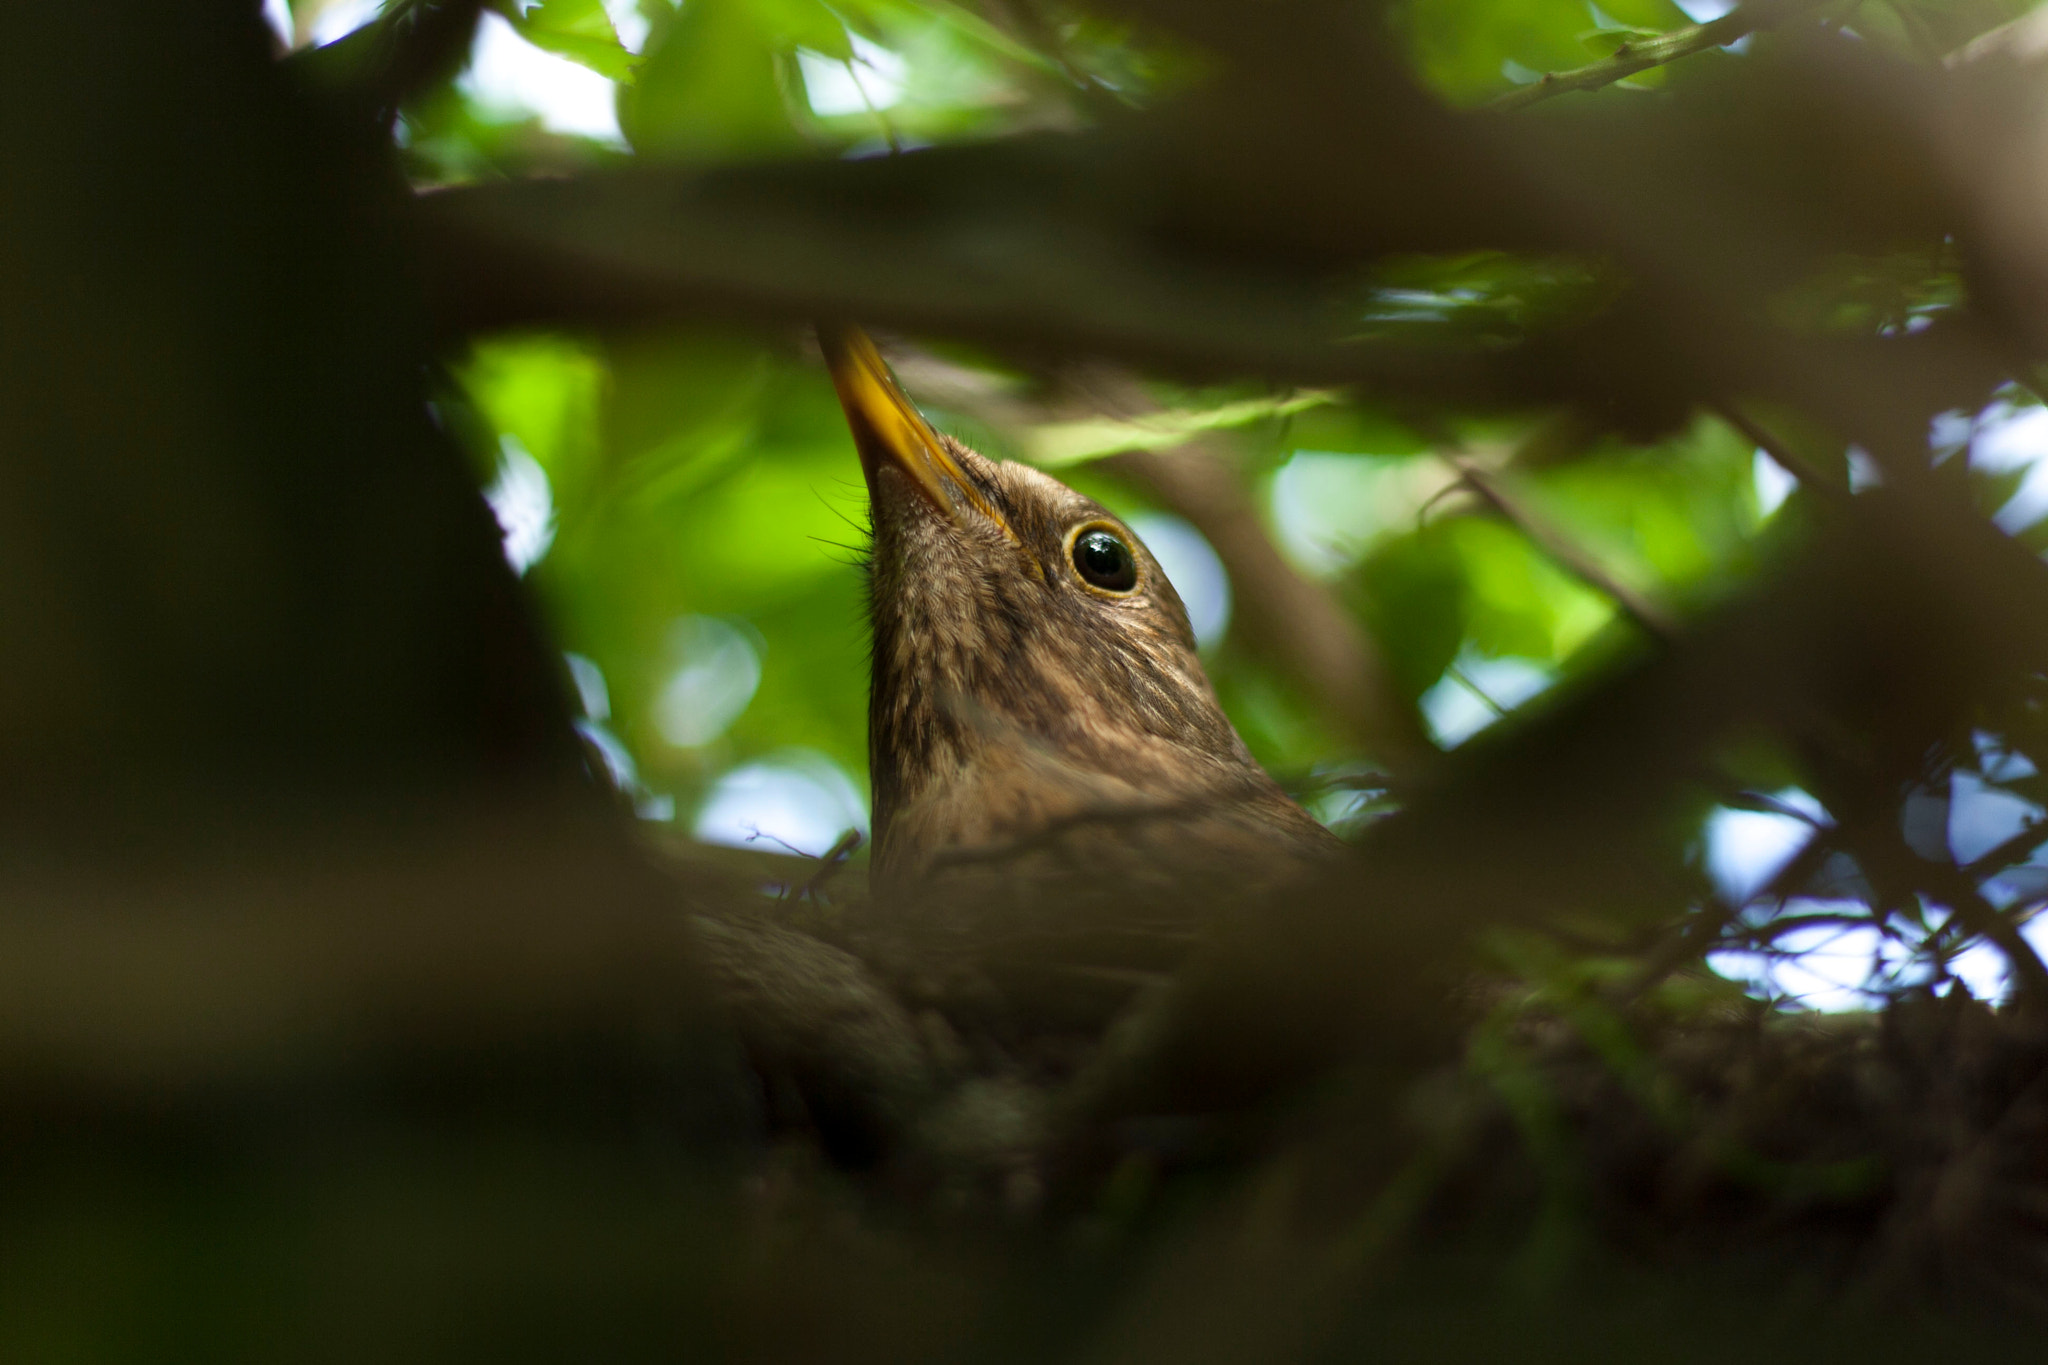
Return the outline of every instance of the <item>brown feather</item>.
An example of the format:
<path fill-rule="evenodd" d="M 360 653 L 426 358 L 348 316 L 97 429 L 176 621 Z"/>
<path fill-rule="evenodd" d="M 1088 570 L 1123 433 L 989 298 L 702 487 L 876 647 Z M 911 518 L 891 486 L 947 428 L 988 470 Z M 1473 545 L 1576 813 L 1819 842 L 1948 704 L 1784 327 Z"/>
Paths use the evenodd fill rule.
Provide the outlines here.
<path fill-rule="evenodd" d="M 1224 714 L 1201 665 L 1185 608 L 1153 555 L 1107 508 L 1026 465 L 991 461 L 928 426 L 860 333 L 825 331 L 822 339 L 862 457 L 871 503 L 870 607 L 873 652 L 870 722 L 875 888 L 904 944 L 898 966 L 940 1003 L 1002 981 L 996 993 L 1015 1003 L 1028 978 L 1082 991 L 1078 1013 L 1092 1017 L 1128 998 L 1131 980 L 1170 969 L 1223 893 L 1235 901 L 1268 893 L 1342 848 L 1259 767 Z M 1110 529 L 1136 557 L 1136 582 L 1129 591 L 1109 592 L 1084 580 L 1071 555 L 1078 530 Z"/>

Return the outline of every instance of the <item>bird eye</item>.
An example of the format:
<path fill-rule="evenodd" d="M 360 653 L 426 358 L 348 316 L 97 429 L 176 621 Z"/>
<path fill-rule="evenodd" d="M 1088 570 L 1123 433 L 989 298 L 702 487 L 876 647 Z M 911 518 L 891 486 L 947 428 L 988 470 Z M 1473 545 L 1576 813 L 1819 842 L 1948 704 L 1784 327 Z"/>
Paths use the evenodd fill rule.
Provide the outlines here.
<path fill-rule="evenodd" d="M 1071 551 L 1073 565 L 1083 580 L 1094 587 L 1108 592 L 1127 593 L 1136 587 L 1139 567 L 1132 549 L 1121 537 L 1108 529 L 1096 528 L 1085 531 L 1074 540 Z"/>

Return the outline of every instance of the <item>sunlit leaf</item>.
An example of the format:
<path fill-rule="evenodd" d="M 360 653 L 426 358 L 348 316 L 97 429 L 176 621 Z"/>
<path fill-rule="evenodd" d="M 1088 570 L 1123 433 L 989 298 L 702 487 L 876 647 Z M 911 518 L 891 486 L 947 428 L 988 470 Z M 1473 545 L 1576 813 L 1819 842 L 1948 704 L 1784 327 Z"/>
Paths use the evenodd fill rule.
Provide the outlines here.
<path fill-rule="evenodd" d="M 614 26 L 601 0 L 542 0 L 528 8 L 522 0 L 508 0 L 502 10 L 521 35 L 536 46 L 584 65 L 611 80 L 629 81 L 637 58 L 621 44 Z"/>
<path fill-rule="evenodd" d="M 1024 447 L 1025 458 L 1046 468 L 1071 465 L 1124 451 L 1164 449 L 1179 445 L 1198 433 L 1245 425 L 1257 421 L 1286 416 L 1335 401 L 1337 395 L 1327 390 L 1309 390 L 1271 399 L 1249 399 L 1200 410 L 1166 410 L 1133 420 L 1102 418 L 1038 426 L 1029 434 Z"/>
<path fill-rule="evenodd" d="M 1580 41 L 1590 51 L 1601 57 L 1612 57 L 1623 47 L 1636 44 L 1645 39 L 1662 36 L 1659 30 L 1628 27 L 1594 29 L 1580 34 Z"/>
<path fill-rule="evenodd" d="M 620 127 L 640 153 L 690 159 L 726 159 L 792 150 L 805 145 L 796 121 L 803 93 L 791 87 L 793 55 L 797 46 L 815 46 L 825 25 L 840 28 L 822 6 L 789 0 L 789 11 L 802 18 L 816 11 L 817 21 L 789 25 L 780 0 L 771 14 L 749 0 L 692 0 L 652 36 L 637 78 L 621 99 Z"/>

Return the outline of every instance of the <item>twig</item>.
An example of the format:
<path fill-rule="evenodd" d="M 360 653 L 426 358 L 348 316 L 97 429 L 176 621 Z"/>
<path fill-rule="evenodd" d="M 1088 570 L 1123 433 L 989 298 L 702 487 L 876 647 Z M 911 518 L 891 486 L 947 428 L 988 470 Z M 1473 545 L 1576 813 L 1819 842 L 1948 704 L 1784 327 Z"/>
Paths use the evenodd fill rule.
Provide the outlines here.
<path fill-rule="evenodd" d="M 802 886 L 800 894 L 806 899 L 815 899 L 824 888 L 843 868 L 852 855 L 866 841 L 859 828 L 849 828 L 822 857 L 822 866 Z"/>
<path fill-rule="evenodd" d="M 2048 821 L 2037 821 L 2026 826 L 1964 867 L 1964 872 L 1974 880 L 1981 880 L 2002 871 L 2034 853 L 2041 845 L 2048 842 Z"/>
<path fill-rule="evenodd" d="M 1561 568 L 1610 599 L 1646 633 L 1665 642 L 1676 636 L 1676 624 L 1654 603 L 1616 579 L 1568 537 L 1529 510 L 1511 496 L 1489 470 L 1466 454 L 1440 451 L 1440 456 L 1454 469 L 1477 496 L 1524 533 Z"/>
<path fill-rule="evenodd" d="M 873 69 L 871 64 L 866 58 L 857 56 L 841 62 L 855 87 L 865 111 L 879 126 L 892 155 L 900 155 L 904 149 L 893 123 L 873 102 L 856 68 L 856 63 Z"/>
<path fill-rule="evenodd" d="M 1809 462 L 1791 450 L 1732 403 L 1722 401 L 1714 408 L 1725 421 L 1805 487 L 1831 500 L 1840 500 L 1848 495 L 1839 482 L 1828 478 Z"/>
<path fill-rule="evenodd" d="M 1929 890 L 1939 898 L 1948 900 L 1955 915 L 1967 931 L 1991 942 L 2006 959 L 2018 986 L 2035 1003 L 2048 1002 L 2048 967 L 2012 919 L 1990 904 L 1959 869 L 1941 868 L 1939 877 L 1930 877 Z"/>
<path fill-rule="evenodd" d="M 1485 707 L 1492 712 L 1496 719 L 1505 719 L 1509 713 L 1508 708 L 1504 707 L 1489 694 L 1454 661 L 1446 667 L 1446 673 L 1480 700 Z"/>
<path fill-rule="evenodd" d="M 1084 112 L 1099 121 L 1129 113 L 1130 106 L 1073 61 L 1063 34 L 1037 3 L 1000 3 L 984 7 L 984 18 L 1011 36 L 1024 47 L 1036 53 L 1069 82 L 1069 92 L 1077 98 Z"/>
<path fill-rule="evenodd" d="M 1727 801 L 1728 806 L 1738 809 L 1778 815 L 1797 820 L 1816 830 L 1824 830 L 1831 827 L 1829 823 L 1818 818 L 1806 811 L 1769 795 L 1752 791 L 1743 791 Z"/>
<path fill-rule="evenodd" d="M 1822 0 L 1753 0 L 1708 23 L 1681 28 L 1659 36 L 1623 44 L 1606 59 L 1581 68 L 1543 74 L 1537 81 L 1497 97 L 1488 107 L 1502 111 L 1520 109 L 1567 92 L 1599 89 L 1646 70 L 1713 48 L 1723 47 L 1757 30 L 1773 26 L 1801 10 L 1816 7 Z"/>

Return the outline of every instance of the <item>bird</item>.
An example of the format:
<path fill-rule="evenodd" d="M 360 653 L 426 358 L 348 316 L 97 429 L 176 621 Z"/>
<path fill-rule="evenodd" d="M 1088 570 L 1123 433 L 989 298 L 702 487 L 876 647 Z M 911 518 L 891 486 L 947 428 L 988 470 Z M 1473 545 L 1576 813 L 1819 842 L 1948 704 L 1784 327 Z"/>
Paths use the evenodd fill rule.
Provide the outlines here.
<path fill-rule="evenodd" d="M 1014 1005 L 1053 979 L 1090 990 L 1053 992 L 1090 1021 L 1112 1013 L 1142 978 L 1168 971 L 1218 901 L 1256 896 L 1327 863 L 1346 847 L 1261 768 L 1226 715 L 1202 666 L 1186 609 L 1159 562 L 1129 525 L 1101 504 L 1030 465 L 989 459 L 934 427 L 901 388 L 870 336 L 850 324 L 820 324 L 820 347 L 854 439 L 869 498 L 871 880 L 877 905 L 919 950 L 898 956 L 971 968 L 979 990 Z M 958 997 L 958 980 L 930 988 Z"/>

